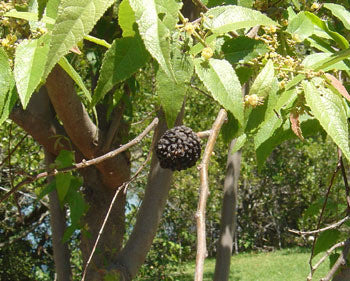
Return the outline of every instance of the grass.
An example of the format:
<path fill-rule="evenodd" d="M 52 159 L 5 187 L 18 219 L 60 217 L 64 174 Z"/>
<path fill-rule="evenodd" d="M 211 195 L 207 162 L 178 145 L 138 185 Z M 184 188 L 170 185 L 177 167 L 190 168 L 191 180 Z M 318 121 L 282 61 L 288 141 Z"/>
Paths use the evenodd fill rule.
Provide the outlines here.
<path fill-rule="evenodd" d="M 231 262 L 230 281 L 300 281 L 305 280 L 309 273 L 309 265 L 310 249 L 294 248 L 292 249 L 285 249 L 272 252 L 262 253 L 245 253 L 233 256 Z M 184 273 L 180 274 L 174 274 L 175 280 L 182 281 L 192 281 L 195 267 L 195 263 L 192 262 L 186 265 Z M 207 259 L 205 263 L 204 281 L 212 280 L 215 266 L 215 259 Z M 329 268 L 329 258 L 324 263 L 314 274 L 313 280 L 319 280 L 326 275 Z M 314 264 L 318 261 L 322 254 L 313 258 Z"/>

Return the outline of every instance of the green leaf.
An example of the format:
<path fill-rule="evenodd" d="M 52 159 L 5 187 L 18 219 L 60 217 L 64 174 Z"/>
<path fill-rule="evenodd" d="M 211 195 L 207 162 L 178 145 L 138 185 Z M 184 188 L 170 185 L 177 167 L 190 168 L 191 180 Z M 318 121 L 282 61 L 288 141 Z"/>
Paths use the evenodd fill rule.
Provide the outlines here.
<path fill-rule="evenodd" d="M 292 34 L 297 35 L 298 38 L 302 41 L 310 36 L 314 33 L 314 26 L 310 19 L 306 16 L 304 12 L 299 12 L 296 16 L 291 19 L 289 23 L 286 31 Z"/>
<path fill-rule="evenodd" d="M 124 0 L 120 3 L 118 11 L 118 20 L 119 24 L 123 31 L 123 37 L 134 36 L 135 32 L 132 26 L 136 23 L 134 11 L 132 9 L 130 5 L 129 0 Z"/>
<path fill-rule="evenodd" d="M 60 5 L 61 0 L 49 0 L 46 7 L 46 14 L 47 16 L 52 18 L 56 20 L 58 11 L 59 3 Z"/>
<path fill-rule="evenodd" d="M 265 119 L 260 125 L 259 129 L 257 133 L 254 138 L 254 143 L 257 154 L 257 158 L 259 167 L 261 166 L 273 149 L 277 143 L 279 143 L 280 139 L 273 139 L 274 134 L 276 137 L 276 131 L 281 127 L 284 122 L 281 116 L 281 109 L 286 109 L 291 106 L 297 97 L 297 93 L 295 89 L 294 90 L 288 91 L 283 92 L 277 101 L 272 110 L 269 110 L 270 114 L 266 114 Z"/>
<path fill-rule="evenodd" d="M 247 136 L 244 132 L 242 135 L 237 138 L 231 153 L 233 154 L 242 148 L 246 142 L 247 138 Z"/>
<path fill-rule="evenodd" d="M 5 94 L 0 96 L 0 125 L 7 119 L 12 109 L 16 103 L 18 98 L 18 94 L 16 88 L 14 80 L 13 79 L 10 88 L 10 90 Z"/>
<path fill-rule="evenodd" d="M 335 229 L 330 229 L 321 233 L 317 239 L 315 245 L 314 252 L 314 256 L 315 256 L 320 253 L 327 250 L 337 242 L 340 237 L 341 233 L 339 230 Z"/>
<path fill-rule="evenodd" d="M 72 151 L 70 151 L 62 149 L 59 153 L 55 160 L 55 164 L 57 165 L 57 168 L 61 168 L 60 169 L 68 167 L 73 165 L 74 161 L 74 155 Z"/>
<path fill-rule="evenodd" d="M 249 28 L 253 27 L 257 25 L 263 25 L 267 26 L 272 25 L 279 26 L 279 24 L 263 14 L 258 11 L 243 7 L 231 5 L 224 6 L 216 7 L 211 9 L 205 13 L 205 19 L 204 26 L 212 31 L 213 33 L 220 34 L 232 31 L 243 28 Z"/>
<path fill-rule="evenodd" d="M 45 64 L 47 60 L 47 56 L 49 49 L 49 42 L 50 38 L 49 35 L 44 35 L 38 39 L 26 40 L 19 44 L 16 50 L 15 56 L 14 71 L 14 75 L 19 96 L 24 109 L 25 109 L 29 101 L 32 94 L 36 89 L 40 82 L 45 68 Z"/>
<path fill-rule="evenodd" d="M 317 68 L 318 69 L 320 64 L 325 60 L 329 59 L 329 58 L 333 57 L 333 53 L 315 53 L 305 57 L 302 63 L 303 66 L 307 68 L 313 69 L 313 70 Z M 326 71 L 333 70 L 349 70 L 350 68 L 350 62 L 347 60 L 342 60 L 327 67 L 323 67 L 322 70 Z"/>
<path fill-rule="evenodd" d="M 283 124 L 279 126 L 278 125 L 273 129 L 270 137 L 265 139 L 262 143 L 260 143 L 256 150 L 257 161 L 258 163 L 258 168 L 260 169 L 267 158 L 276 146 L 289 139 L 297 138 L 295 134 L 290 127 L 290 123 L 289 119 L 281 121 Z M 322 130 L 318 121 L 306 115 L 303 115 L 299 118 L 300 122 L 300 127 L 304 137 L 311 136 L 316 134 Z M 264 124 L 264 126 L 273 125 L 275 124 L 270 120 L 271 123 Z M 256 137 L 260 139 L 264 137 L 261 131 L 259 138 L 257 135 Z M 263 131 L 263 123 L 261 126 Z M 271 131 L 267 130 L 267 134 Z"/>
<path fill-rule="evenodd" d="M 249 61 L 255 58 L 263 55 L 269 51 L 267 47 L 263 42 L 256 40 L 243 36 L 240 37 L 226 40 L 224 44 L 221 49 L 224 54 L 225 59 L 232 64 L 240 62 L 240 63 L 244 63 Z"/>
<path fill-rule="evenodd" d="M 13 78 L 11 68 L 9 63 L 9 59 L 5 51 L 1 46 L 0 49 L 0 112 L 1 112 L 4 106 L 5 102 L 5 98 L 10 89 L 11 81 L 13 81 Z"/>
<path fill-rule="evenodd" d="M 52 33 L 52 38 L 45 71 L 44 75 L 45 79 L 52 69 L 63 56 L 68 53 L 71 48 L 77 45 L 77 43 L 83 39 L 91 31 L 95 24 L 104 13 L 114 2 L 113 0 L 77 0 L 73 1 L 69 0 L 62 0 L 59 6 L 57 18 Z"/>
<path fill-rule="evenodd" d="M 244 130 L 247 133 L 254 131 L 263 121 L 267 119 L 270 114 L 275 110 L 276 104 L 279 97 L 278 97 L 277 93 L 279 89 L 279 86 L 277 78 L 274 78 L 274 79 L 271 84 L 270 91 L 268 97 L 264 99 L 264 104 L 258 106 L 254 108 L 249 107 L 245 108 L 245 115 L 246 125 Z"/>
<path fill-rule="evenodd" d="M 56 188 L 58 196 L 61 206 L 65 205 L 64 204 L 64 201 L 69 189 L 71 180 L 72 180 L 72 175 L 67 173 L 59 174 L 58 173 L 55 177 L 56 184 Z"/>
<path fill-rule="evenodd" d="M 349 44 L 347 40 L 343 36 L 336 32 L 330 30 L 328 27 L 327 23 L 323 21 L 318 17 L 314 14 L 309 12 L 304 12 L 306 16 L 310 19 L 312 23 L 320 28 L 324 31 L 338 44 L 341 49 L 345 49 L 349 48 Z"/>
<path fill-rule="evenodd" d="M 44 14 L 44 13 L 48 0 L 38 0 L 38 14 L 39 20 L 41 20 Z"/>
<path fill-rule="evenodd" d="M 170 31 L 173 31 L 178 21 L 178 13 L 182 4 L 177 2 L 174 0 L 130 0 L 130 5 L 134 11 L 140 34 L 144 42 L 146 48 L 149 52 L 157 61 L 165 73 L 170 77 L 174 78 L 174 73 L 171 66 L 170 59 Z"/>
<path fill-rule="evenodd" d="M 303 84 L 307 105 L 311 108 L 311 110 L 314 115 L 318 120 L 323 128 L 341 150 L 347 159 L 350 160 L 350 152 L 348 140 L 349 139 L 348 130 L 347 118 L 346 111 L 342 102 L 342 98 L 334 93 L 329 89 L 325 88 L 321 85 L 317 86 L 314 84 L 318 81 L 314 78 L 311 82 L 304 81 Z"/>
<path fill-rule="evenodd" d="M 88 101 L 91 102 L 91 95 L 87 88 L 86 87 L 81 77 L 78 72 L 76 72 L 72 65 L 71 65 L 65 57 L 62 57 L 59 62 L 59 64 L 65 71 L 75 82 L 83 92 Z"/>
<path fill-rule="evenodd" d="M 129 77 L 140 68 L 144 66 L 149 58 L 149 56 L 139 36 L 134 37 L 128 37 L 117 39 L 113 42 L 111 48 L 106 53 L 103 60 L 99 78 L 93 98 L 93 105 L 94 105 L 105 96 L 107 92 L 111 90 L 113 86 Z"/>
<path fill-rule="evenodd" d="M 165 113 L 167 124 L 169 128 L 173 127 L 177 116 L 181 109 L 184 101 L 184 97 L 188 88 L 186 83 L 190 82 L 191 77 L 193 72 L 193 64 L 191 60 L 182 52 L 178 44 L 174 44 L 173 48 L 173 53 L 172 64 L 175 74 L 176 81 L 168 77 L 162 69 L 158 70 L 156 79 L 157 83 L 157 93 L 159 97 L 160 102 Z"/>
<path fill-rule="evenodd" d="M 260 97 L 266 97 L 271 91 L 275 84 L 275 80 L 276 80 L 274 73 L 274 67 L 273 63 L 270 59 L 258 75 L 253 84 L 250 90 L 249 95 L 257 94 Z"/>
<path fill-rule="evenodd" d="M 37 13 L 29 12 L 21 12 L 14 10 L 12 10 L 8 12 L 3 16 L 16 18 L 23 19 L 29 21 L 33 21 L 38 22 L 40 21 L 44 23 L 51 24 L 51 25 L 55 24 L 55 20 L 52 18 L 47 16 L 43 16 L 43 18 L 39 20 L 39 17 Z"/>
<path fill-rule="evenodd" d="M 64 243 L 68 242 L 71 237 L 74 233 L 77 228 L 75 226 L 71 225 L 67 227 L 64 232 L 62 239 L 62 243 Z"/>
<path fill-rule="evenodd" d="M 88 205 L 85 201 L 80 192 L 76 191 L 74 193 L 70 193 L 69 195 L 68 201 L 70 208 L 70 214 L 71 222 L 72 226 L 79 227 L 79 223 L 81 218 L 87 210 L 88 209 Z"/>
<path fill-rule="evenodd" d="M 231 112 L 242 126 L 244 122 L 244 115 L 243 98 L 240 83 L 236 74 L 230 63 L 225 60 L 211 59 L 207 61 L 203 61 L 203 60 L 199 58 L 194 60 L 196 73 L 205 86 L 210 92 L 215 100 L 216 100 L 226 109 Z"/>
<path fill-rule="evenodd" d="M 42 189 L 37 198 L 39 199 L 37 200 L 41 200 L 44 197 L 50 193 L 55 190 L 56 186 L 56 183 L 55 179 L 53 180 Z"/>
<path fill-rule="evenodd" d="M 346 29 L 350 30 L 350 12 L 340 5 L 331 3 L 324 3 L 323 6 L 324 7 L 330 10 L 334 16 L 338 18 L 343 24 Z"/>
<path fill-rule="evenodd" d="M 201 42 L 200 42 L 191 47 L 189 54 L 195 56 L 202 51 L 205 47 Z M 215 46 L 217 35 L 213 34 L 205 38 L 205 40 L 204 40 L 208 46 L 211 46 L 214 50 Z"/>

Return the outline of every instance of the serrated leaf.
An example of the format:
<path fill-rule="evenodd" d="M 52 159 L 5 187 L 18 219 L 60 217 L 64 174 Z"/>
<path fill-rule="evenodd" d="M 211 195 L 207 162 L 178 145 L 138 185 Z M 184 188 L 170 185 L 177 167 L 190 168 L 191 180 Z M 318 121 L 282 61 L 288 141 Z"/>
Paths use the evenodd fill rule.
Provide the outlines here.
<path fill-rule="evenodd" d="M 16 103 L 18 98 L 18 96 L 14 80 L 13 80 L 10 87 L 10 90 L 5 94 L 0 97 L 0 107 L 1 105 L 0 114 L 0 125 L 7 119 L 12 109 Z"/>
<path fill-rule="evenodd" d="M 312 54 L 305 57 L 302 63 L 303 66 L 314 70 L 319 70 L 321 69 L 325 71 L 336 70 L 348 70 L 350 69 L 349 65 L 349 61 L 347 60 L 342 59 L 328 65 L 324 65 L 325 61 L 330 61 L 331 59 L 336 57 L 335 54 L 331 53 L 314 53 L 316 54 Z"/>
<path fill-rule="evenodd" d="M 78 72 L 76 72 L 72 65 L 71 65 L 65 57 L 62 57 L 59 62 L 59 64 L 65 71 L 73 80 L 79 87 L 83 92 L 88 101 L 91 102 L 91 95 L 87 88 L 86 87 L 81 77 Z"/>
<path fill-rule="evenodd" d="M 314 251 L 314 256 L 315 256 L 320 253 L 327 250 L 337 242 L 340 237 L 341 233 L 339 230 L 335 229 L 330 229 L 321 233 L 317 239 L 315 244 Z"/>
<path fill-rule="evenodd" d="M 135 32 L 132 26 L 136 23 L 134 11 L 132 9 L 130 5 L 129 0 L 124 0 L 120 3 L 118 11 L 118 20 L 119 24 L 123 31 L 123 37 L 134 36 Z"/>
<path fill-rule="evenodd" d="M 240 62 L 241 63 L 247 62 L 255 58 L 263 55 L 269 51 L 267 47 L 263 42 L 256 40 L 243 36 L 236 38 L 231 38 L 225 41 L 225 42 L 221 49 L 224 54 L 225 59 L 232 64 Z"/>
<path fill-rule="evenodd" d="M 1 46 L 0 48 L 0 112 L 1 112 L 4 106 L 5 102 L 5 98 L 10 89 L 11 82 L 13 79 L 11 68 L 9 63 L 9 59 L 5 51 Z"/>
<path fill-rule="evenodd" d="M 149 52 L 157 61 L 167 75 L 175 79 L 173 70 L 172 69 L 170 61 L 170 31 L 174 31 L 178 20 L 178 13 L 182 4 L 178 3 L 174 0 L 129 0 L 131 6 L 135 13 L 136 23 L 137 21 L 140 34 L 144 42 L 146 48 Z"/>
<path fill-rule="evenodd" d="M 349 48 L 349 42 L 343 36 L 336 32 L 330 30 L 328 27 L 327 23 L 323 21 L 318 17 L 314 14 L 306 11 L 307 12 L 304 12 L 306 16 L 310 19 L 313 24 L 317 26 L 324 31 L 338 44 L 341 49 L 345 49 Z"/>
<path fill-rule="evenodd" d="M 336 63 L 343 61 L 345 62 L 347 66 L 349 65 L 349 61 L 347 60 L 346 59 L 350 57 L 350 48 L 348 49 L 339 51 L 332 54 L 326 58 L 314 64 L 312 67 L 315 71 L 323 70 L 327 69 L 331 69 L 331 65 L 333 68 Z M 346 70 L 349 70 L 350 68 L 349 66 Z"/>
<path fill-rule="evenodd" d="M 234 117 L 238 120 L 242 126 L 244 122 L 243 105 L 243 98 L 240 83 L 236 74 L 230 63 L 225 60 L 211 59 L 207 61 L 202 61 L 204 60 L 198 58 L 194 60 L 195 68 L 197 74 L 205 86 L 210 92 L 215 100 L 217 100 L 224 108 L 232 113 Z"/>
<path fill-rule="evenodd" d="M 26 40 L 19 44 L 16 49 L 14 67 L 14 75 L 18 92 L 23 108 L 26 108 L 31 96 L 36 89 L 40 82 L 44 71 L 48 53 L 49 49 L 49 42 L 50 38 L 49 35 L 44 35 L 38 39 Z"/>
<path fill-rule="evenodd" d="M 75 46 L 83 39 L 86 34 L 87 36 L 104 12 L 114 3 L 114 0 L 77 0 L 73 1 L 67 0 L 62 0 L 59 6 L 57 18 L 52 33 L 52 38 L 45 71 L 44 75 L 45 79 L 52 69 L 63 56 L 68 53 L 71 48 Z"/>
<path fill-rule="evenodd" d="M 349 140 L 348 130 L 347 117 L 345 109 L 342 102 L 342 98 L 334 93 L 329 89 L 327 89 L 321 86 L 317 87 L 314 85 L 315 80 L 314 78 L 312 82 L 303 81 L 303 85 L 307 104 L 311 109 L 311 110 L 314 115 L 319 121 L 323 128 L 341 150 L 347 159 L 350 160 L 350 152 L 348 138 Z"/>
<path fill-rule="evenodd" d="M 350 30 L 350 12 L 340 5 L 331 3 L 324 3 L 323 6 L 324 7 L 330 10 L 334 16 L 338 18 L 343 24 L 346 29 Z"/>
<path fill-rule="evenodd" d="M 306 16 L 304 12 L 299 12 L 298 14 L 291 19 L 289 23 L 286 31 L 292 34 L 297 35 L 297 38 L 301 41 L 302 41 L 310 36 L 314 33 L 314 26 L 310 19 Z"/>
<path fill-rule="evenodd" d="M 263 14 L 258 11 L 243 7 L 239 6 L 230 5 L 217 7 L 211 9 L 205 13 L 205 17 L 204 26 L 212 31 L 213 33 L 220 34 L 232 31 L 243 28 L 248 28 L 253 27 L 257 25 L 262 25 L 267 26 L 272 25 L 279 26 L 279 24 Z"/>
<path fill-rule="evenodd" d="M 129 77 L 146 63 L 149 58 L 149 56 L 139 36 L 134 37 L 128 37 L 117 39 L 113 42 L 111 48 L 106 53 L 104 57 L 100 72 L 100 74 L 93 98 L 93 105 L 94 105 L 105 96 L 107 92 L 111 90 L 113 86 Z"/>
<path fill-rule="evenodd" d="M 79 226 L 79 222 L 81 218 L 88 208 L 88 206 L 84 199 L 80 193 L 81 192 L 75 191 L 77 192 L 71 193 L 69 194 L 74 196 L 69 196 L 68 202 L 70 207 L 70 214 L 71 222 L 72 226 L 78 227 Z"/>
<path fill-rule="evenodd" d="M 274 67 L 273 63 L 270 59 L 258 75 L 253 84 L 249 92 L 249 95 L 257 94 L 260 97 L 265 97 L 270 93 L 272 88 L 274 87 L 276 78 L 275 79 L 274 71 Z"/>
<path fill-rule="evenodd" d="M 156 79 L 157 83 L 156 85 L 158 97 L 159 97 L 160 103 L 165 113 L 167 124 L 169 128 L 173 127 L 179 112 L 181 110 L 185 95 L 188 87 L 186 83 L 189 82 L 192 76 L 194 66 L 192 62 L 181 50 L 177 41 L 173 45 L 172 65 L 174 70 L 176 81 L 168 77 L 162 69 L 158 70 Z"/>

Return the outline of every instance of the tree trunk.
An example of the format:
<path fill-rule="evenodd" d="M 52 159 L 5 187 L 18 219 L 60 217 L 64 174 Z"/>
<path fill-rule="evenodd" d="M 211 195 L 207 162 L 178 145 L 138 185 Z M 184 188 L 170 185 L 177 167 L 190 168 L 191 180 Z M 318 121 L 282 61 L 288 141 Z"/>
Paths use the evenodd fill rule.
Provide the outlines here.
<path fill-rule="evenodd" d="M 221 219 L 220 236 L 217 247 L 216 263 L 214 277 L 213 281 L 224 281 L 229 280 L 230 265 L 230 261 L 232 253 L 233 243 L 237 226 L 237 205 L 238 183 L 240 173 L 241 157 L 241 151 L 238 151 L 232 154 L 232 150 L 236 141 L 237 140 L 232 140 L 229 148 L 227 162 L 227 169 L 224 184 L 224 193 L 222 210 Z"/>
<path fill-rule="evenodd" d="M 116 190 L 111 190 L 102 183 L 101 177 L 99 171 L 92 166 L 81 171 L 84 179 L 84 183 L 83 190 L 85 199 L 89 205 L 88 211 L 84 218 L 84 225 L 88 225 L 88 229 L 89 236 L 82 234 L 80 247 L 82 251 L 83 261 L 83 268 L 85 268 L 86 263 L 90 255 L 99 232 L 106 215 L 112 199 Z M 125 231 L 125 209 L 126 197 L 124 192 L 120 192 L 116 200 L 96 249 L 86 275 L 85 280 L 103 280 L 103 276 L 107 267 L 111 265 L 115 256 L 121 249 Z"/>
<path fill-rule="evenodd" d="M 72 280 L 72 276 L 70 260 L 70 252 L 67 243 L 62 243 L 63 234 L 66 228 L 66 218 L 64 210 L 61 209 L 56 189 L 49 194 L 49 200 L 50 222 L 52 234 L 52 241 L 54 261 L 57 281 L 68 281 Z M 54 156 L 45 150 L 45 158 L 46 166 L 54 162 Z M 49 183 L 53 178 L 48 178 Z"/>

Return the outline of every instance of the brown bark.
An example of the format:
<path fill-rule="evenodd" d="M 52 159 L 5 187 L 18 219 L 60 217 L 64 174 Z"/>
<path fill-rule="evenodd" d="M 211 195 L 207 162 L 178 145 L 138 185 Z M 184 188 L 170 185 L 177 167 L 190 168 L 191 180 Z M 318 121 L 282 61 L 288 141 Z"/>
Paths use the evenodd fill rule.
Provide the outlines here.
<path fill-rule="evenodd" d="M 75 91 L 72 79 L 66 74 L 62 68 L 56 66 L 48 76 L 46 86 L 48 90 L 48 94 L 57 114 L 62 122 L 66 132 L 75 146 L 78 147 L 81 152 L 88 160 L 104 154 L 103 145 L 105 138 L 105 133 L 98 129 L 91 120 L 84 106 L 81 102 Z M 126 154 L 123 154 L 96 165 L 102 176 L 101 178 L 105 186 L 113 190 L 119 186 L 129 178 L 130 163 Z"/>
<path fill-rule="evenodd" d="M 49 194 L 49 197 L 50 223 L 52 232 L 52 242 L 54 262 L 55 264 L 55 269 L 57 277 L 57 281 L 68 281 L 72 280 L 72 276 L 70 260 L 70 252 L 67 243 L 62 243 L 62 239 L 66 228 L 66 216 L 64 210 L 61 209 L 56 189 Z M 47 167 L 54 162 L 54 156 L 48 152 L 45 151 L 45 157 Z M 49 183 L 53 178 L 48 178 Z"/>
<path fill-rule="evenodd" d="M 216 263 L 214 277 L 213 281 L 222 281 L 229 280 L 230 264 L 234 239 L 237 226 L 237 206 L 238 182 L 240 173 L 241 157 L 241 151 L 238 151 L 232 154 L 232 150 L 236 141 L 237 140 L 232 140 L 229 148 L 227 160 L 226 173 L 224 184 L 223 199 L 223 203 L 221 217 L 220 236 L 217 247 Z"/>

